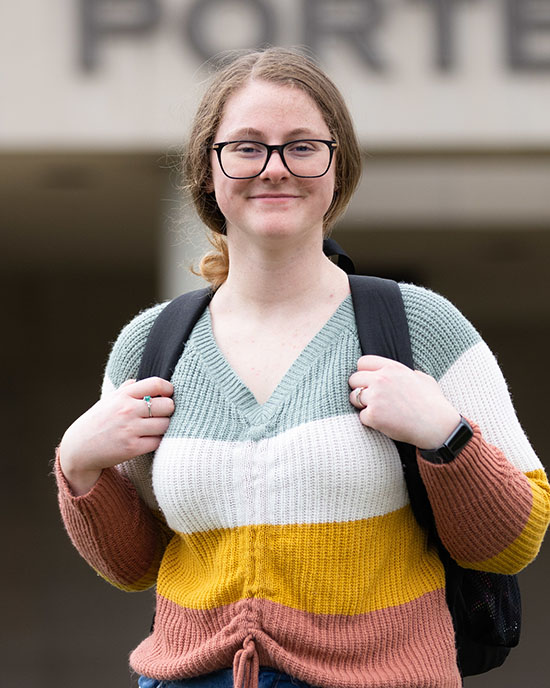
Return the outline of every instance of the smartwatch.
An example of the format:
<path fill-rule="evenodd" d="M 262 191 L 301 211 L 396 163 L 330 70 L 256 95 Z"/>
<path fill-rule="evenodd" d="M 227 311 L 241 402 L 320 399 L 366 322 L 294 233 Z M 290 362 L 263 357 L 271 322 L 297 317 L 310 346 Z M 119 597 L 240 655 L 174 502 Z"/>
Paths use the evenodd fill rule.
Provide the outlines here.
<path fill-rule="evenodd" d="M 458 425 L 444 443 L 438 448 L 429 450 L 423 449 L 419 449 L 420 456 L 431 463 L 442 464 L 451 462 L 467 444 L 473 435 L 473 430 L 471 426 L 465 418 L 461 416 L 461 419 Z"/>

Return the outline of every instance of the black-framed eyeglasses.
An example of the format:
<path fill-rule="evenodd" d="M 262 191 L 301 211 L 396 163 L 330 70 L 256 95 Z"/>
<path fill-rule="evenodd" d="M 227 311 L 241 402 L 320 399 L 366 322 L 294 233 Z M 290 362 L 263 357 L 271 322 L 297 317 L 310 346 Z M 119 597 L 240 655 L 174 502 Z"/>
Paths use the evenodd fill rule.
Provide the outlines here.
<path fill-rule="evenodd" d="M 212 144 L 212 149 L 216 151 L 220 166 L 224 174 L 231 179 L 249 179 L 259 176 L 266 168 L 273 152 L 277 151 L 285 167 L 294 177 L 311 178 L 321 177 L 327 173 L 330 167 L 337 144 L 335 140 L 307 139 L 299 139 L 279 145 L 271 145 L 260 142 L 245 140 L 220 142 Z"/>

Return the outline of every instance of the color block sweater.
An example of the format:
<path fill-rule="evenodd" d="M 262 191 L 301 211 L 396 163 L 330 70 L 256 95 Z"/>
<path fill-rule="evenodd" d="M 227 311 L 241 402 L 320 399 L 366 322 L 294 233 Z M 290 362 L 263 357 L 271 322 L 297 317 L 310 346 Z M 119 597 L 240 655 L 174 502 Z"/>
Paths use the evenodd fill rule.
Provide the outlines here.
<path fill-rule="evenodd" d="M 58 466 L 59 497 L 64 523 L 76 547 L 100 575 L 124 590 L 141 590 L 156 584 L 157 608 L 154 630 L 131 654 L 133 670 L 158 679 L 186 678 L 233 666 L 236 686 L 256 685 L 258 665 L 272 667 L 323 688 L 453 688 L 461 685 L 456 659 L 452 621 L 446 603 L 443 565 L 412 515 L 397 448 L 385 435 L 363 426 L 349 400 L 348 379 L 361 355 L 352 303 L 349 295 L 289 369 L 268 401 L 260 405 L 224 359 L 214 340 L 208 309 L 196 324 L 173 375 L 175 414 L 157 452 L 104 471 L 88 495 L 73 497 Z M 474 424 L 475 436 L 452 463 L 436 466 L 418 457 L 440 535 L 451 555 L 465 567 L 515 574 L 536 556 L 550 517 L 550 490 L 542 467 L 517 420 L 502 374 L 491 352 L 470 323 L 445 299 L 425 289 L 401 284 L 416 368 L 436 377 L 447 399 Z M 162 304 L 139 314 L 120 334 L 106 367 L 104 394 L 136 374 L 146 338 Z"/>

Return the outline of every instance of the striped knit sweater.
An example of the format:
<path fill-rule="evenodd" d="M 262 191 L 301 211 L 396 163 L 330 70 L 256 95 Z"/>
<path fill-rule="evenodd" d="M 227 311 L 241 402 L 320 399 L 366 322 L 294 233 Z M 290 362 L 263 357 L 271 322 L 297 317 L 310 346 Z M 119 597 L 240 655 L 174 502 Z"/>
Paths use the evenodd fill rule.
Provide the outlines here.
<path fill-rule="evenodd" d="M 236 686 L 256 685 L 258 665 L 269 666 L 324 688 L 452 688 L 462 685 L 456 662 L 452 622 L 445 601 L 442 563 L 412 516 L 397 449 L 387 437 L 363 426 L 349 400 L 348 376 L 355 370 L 360 351 L 351 297 L 347 297 L 292 365 L 268 401 L 260 406 L 222 356 L 213 337 L 208 309 L 196 325 L 173 375 L 175 412 L 153 462 L 150 455 L 104 471 L 94 488 L 83 497 L 73 497 L 58 466 L 60 504 L 65 525 L 76 547 L 101 576 L 124 590 L 142 590 L 156 584 L 157 610 L 154 630 L 130 656 L 135 671 L 159 679 L 192 677 L 233 665 Z M 424 289 L 401 284 L 416 368 L 435 377 L 448 398 L 474 425 L 474 438 L 451 464 L 435 465 L 418 458 L 441 538 L 453 557 L 466 567 L 504 573 L 518 572 L 536 556 L 550 517 L 550 490 L 542 467 L 518 423 L 499 366 L 478 333 L 448 301 Z M 140 314 L 123 329 L 112 351 L 106 370 L 104 394 L 135 376 L 148 332 L 162 304 Z"/>

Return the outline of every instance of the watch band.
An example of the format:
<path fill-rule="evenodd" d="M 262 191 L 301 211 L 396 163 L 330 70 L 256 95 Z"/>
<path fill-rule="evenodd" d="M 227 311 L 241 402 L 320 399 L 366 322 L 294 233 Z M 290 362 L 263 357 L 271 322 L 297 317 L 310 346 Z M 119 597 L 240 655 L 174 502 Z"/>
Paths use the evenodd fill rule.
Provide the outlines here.
<path fill-rule="evenodd" d="M 420 455 L 426 460 L 433 463 L 440 464 L 448 463 L 452 461 L 466 445 L 473 436 L 473 429 L 467 420 L 461 416 L 460 422 L 447 439 L 441 446 L 435 449 L 428 450 L 424 449 L 419 449 Z"/>

